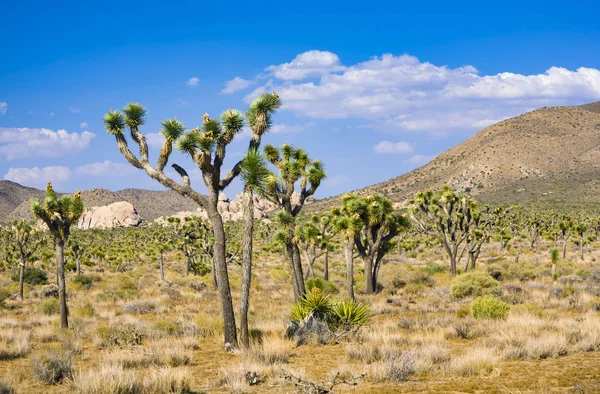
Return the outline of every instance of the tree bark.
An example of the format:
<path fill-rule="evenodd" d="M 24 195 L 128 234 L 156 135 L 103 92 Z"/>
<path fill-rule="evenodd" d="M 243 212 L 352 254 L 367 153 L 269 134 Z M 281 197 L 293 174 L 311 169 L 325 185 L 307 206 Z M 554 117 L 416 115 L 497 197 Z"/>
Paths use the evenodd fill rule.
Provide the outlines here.
<path fill-rule="evenodd" d="M 303 272 L 301 261 L 300 251 L 297 245 L 293 244 L 291 245 L 292 253 L 292 258 L 294 274 L 296 278 L 297 284 L 298 293 L 298 297 L 295 301 L 299 301 L 304 297 L 305 293 L 305 288 Z"/>
<path fill-rule="evenodd" d="M 56 240 L 56 260 L 58 281 L 59 293 L 60 319 L 60 328 L 68 328 L 68 313 L 66 295 L 65 271 L 64 260 L 64 240 Z"/>
<path fill-rule="evenodd" d="M 81 256 L 77 256 L 76 259 L 76 273 L 78 276 L 81 275 L 81 263 L 80 265 L 81 260 Z"/>
<path fill-rule="evenodd" d="M 562 256 L 563 260 L 566 259 L 567 243 L 567 238 L 565 238 L 567 237 L 563 238 L 563 251 Z"/>
<path fill-rule="evenodd" d="M 222 315 L 224 322 L 224 341 L 226 346 L 237 347 L 237 333 L 232 299 L 227 269 L 226 256 L 226 248 L 225 232 L 222 218 L 217 209 L 218 197 L 218 193 L 211 193 L 210 204 L 207 209 L 214 233 L 214 260 L 216 271 L 216 275 L 221 302 Z"/>
<path fill-rule="evenodd" d="M 249 348 L 249 336 L 248 315 L 251 281 L 252 259 L 252 254 L 253 246 L 252 241 L 254 221 L 254 204 L 251 190 L 245 189 L 242 195 L 243 215 L 242 259 L 242 276 L 240 300 L 240 342 L 243 347 Z"/>
<path fill-rule="evenodd" d="M 373 262 L 369 255 L 363 257 L 366 285 L 366 294 L 374 294 L 375 292 L 375 287 L 373 281 Z"/>
<path fill-rule="evenodd" d="M 346 264 L 347 289 L 348 296 L 351 300 L 355 300 L 355 297 L 353 289 L 354 280 L 353 273 L 353 257 L 354 259 L 353 252 L 354 242 L 353 238 L 345 240 L 344 249 L 344 253 Z"/>
<path fill-rule="evenodd" d="M 329 263 L 328 254 L 328 250 L 325 250 L 324 255 L 324 280 L 327 281 L 329 280 Z"/>
<path fill-rule="evenodd" d="M 191 256 L 187 254 L 186 255 L 186 263 L 185 276 L 189 276 L 191 265 Z"/>
<path fill-rule="evenodd" d="M 25 264 L 25 260 L 24 256 L 21 256 L 20 260 L 19 281 L 19 295 L 22 301 L 24 298 L 24 276 Z"/>

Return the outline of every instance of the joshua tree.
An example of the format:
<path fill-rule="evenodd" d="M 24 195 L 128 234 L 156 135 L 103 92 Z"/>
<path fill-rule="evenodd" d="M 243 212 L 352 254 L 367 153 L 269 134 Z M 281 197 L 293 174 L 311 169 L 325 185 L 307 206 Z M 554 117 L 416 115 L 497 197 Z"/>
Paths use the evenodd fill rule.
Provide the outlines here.
<path fill-rule="evenodd" d="M 277 238 L 285 244 L 285 249 L 292 271 L 294 295 L 298 302 L 305 294 L 304 281 L 299 248 L 294 242 L 295 224 L 295 218 L 300 212 L 307 198 L 313 195 L 326 175 L 322 163 L 318 160 L 310 160 L 307 153 L 302 149 L 293 147 L 289 144 L 285 144 L 279 149 L 270 145 L 265 146 L 265 155 L 268 161 L 278 169 L 279 175 L 271 174 L 267 177 L 265 197 L 283 209 L 284 214 L 278 217 L 284 220 L 287 234 L 279 233 Z M 299 182 L 299 197 L 293 202 L 296 182 Z"/>
<path fill-rule="evenodd" d="M 153 239 L 158 249 L 159 255 L 160 281 L 165 281 L 164 270 L 164 256 L 165 252 L 169 250 L 172 241 L 170 236 L 162 229 L 156 229 L 153 234 Z"/>
<path fill-rule="evenodd" d="M 355 204 L 354 214 L 359 217 L 362 223 L 362 229 L 359 233 L 355 234 L 355 244 L 359 254 L 364 262 L 364 266 L 366 285 L 366 294 L 373 294 L 377 289 L 377 283 L 378 275 L 382 260 L 384 256 L 392 247 L 392 240 L 403 230 L 409 227 L 409 222 L 406 217 L 395 212 L 391 200 L 381 195 L 368 196 L 363 199 L 353 193 L 344 197 L 345 203 Z M 355 200 L 351 203 L 347 200 Z"/>
<path fill-rule="evenodd" d="M 301 248 L 304 253 L 307 271 L 304 274 L 304 280 L 307 280 L 309 276 L 313 278 L 315 277 L 313 269 L 314 262 L 324 253 L 317 254 L 317 247 L 322 237 L 316 222 L 310 221 L 297 226 L 295 230 L 294 242 Z"/>
<path fill-rule="evenodd" d="M 475 202 L 467 197 L 459 195 L 445 185 L 442 190 L 436 193 L 429 191 L 417 193 L 413 202 L 413 208 L 411 212 L 411 218 L 423 232 L 432 232 L 443 246 L 450 260 L 450 275 L 455 277 L 458 257 L 461 247 L 471 233 L 474 219 L 473 214 L 475 207 Z"/>
<path fill-rule="evenodd" d="M 562 259 L 566 259 L 567 244 L 573 230 L 574 224 L 573 220 L 569 217 L 565 217 L 564 220 L 558 223 L 558 229 L 559 229 L 563 244 L 562 255 Z"/>
<path fill-rule="evenodd" d="M 184 196 L 188 196 L 207 211 L 212 226 L 214 238 L 214 258 L 224 324 L 224 341 L 227 347 L 236 347 L 237 337 L 235 319 L 227 269 L 225 232 L 222 217 L 217 208 L 219 195 L 241 172 L 241 160 L 226 175 L 222 177 L 222 167 L 226 153 L 226 148 L 242 129 L 244 117 L 239 111 L 230 109 L 222 113 L 220 122 L 211 118 L 205 113 L 202 127 L 184 133 L 185 128 L 176 118 L 163 121 L 162 133 L 165 138 L 155 167 L 149 163 L 148 146 L 144 136 L 139 130 L 139 126 L 143 125 L 146 111 L 140 104 L 129 104 L 123 109 L 124 114 L 118 111 L 110 111 L 104 118 L 107 131 L 115 136 L 119 149 L 126 159 L 135 167 L 143 170 L 153 179 Z M 271 124 L 271 114 L 277 110 L 281 103 L 279 97 L 275 93 L 262 95 L 251 104 L 246 114 L 246 118 L 252 131 L 249 148 L 258 149 L 263 135 L 267 132 Z M 178 183 L 163 172 L 172 151 L 173 143 L 178 150 L 189 154 L 202 173 L 204 182 L 208 190 L 208 197 L 192 189 L 189 175 L 183 168 L 176 164 L 171 165 L 181 177 L 182 183 Z M 125 125 L 130 129 L 132 139 L 139 147 L 139 158 L 130 150 L 124 135 Z"/>
<path fill-rule="evenodd" d="M 555 285 L 557 280 L 556 265 L 559 259 L 559 254 L 558 249 L 554 248 L 551 250 L 552 276 L 552 280 L 553 286 Z"/>
<path fill-rule="evenodd" d="M 541 224 L 540 220 L 536 217 L 531 217 L 525 225 L 526 227 L 526 232 L 525 234 L 530 243 L 530 247 L 532 251 L 535 251 L 535 245 L 541 233 Z"/>
<path fill-rule="evenodd" d="M 19 296 L 23 301 L 24 297 L 24 282 L 25 266 L 27 261 L 43 243 L 44 241 L 38 228 L 33 226 L 22 220 L 23 221 L 14 221 L 12 225 L 12 238 L 15 244 L 17 253 L 19 257 Z"/>
<path fill-rule="evenodd" d="M 71 239 L 68 241 L 68 245 L 76 263 L 76 274 L 81 276 L 81 261 L 85 253 L 87 246 L 83 241 L 76 239 Z"/>
<path fill-rule="evenodd" d="M 77 221 L 83 212 L 84 206 L 80 198 L 80 192 L 78 191 L 71 197 L 65 195 L 59 198 L 49 182 L 46 191 L 45 199 L 41 203 L 38 199 L 32 200 L 31 209 L 35 218 L 42 220 L 47 226 L 54 239 L 56 257 L 57 275 L 58 279 L 61 328 L 68 328 L 68 314 L 66 298 L 64 247 L 69 238 L 71 225 Z"/>
<path fill-rule="evenodd" d="M 585 236 L 587 231 L 588 231 L 588 226 L 584 223 L 578 223 L 575 227 L 574 229 L 577 234 L 579 237 L 578 244 L 579 242 L 580 253 L 580 257 L 582 261 L 584 258 L 584 247 L 588 240 L 587 240 Z"/>
<path fill-rule="evenodd" d="M 350 195 L 346 195 L 342 197 L 343 206 L 340 208 L 335 208 L 331 211 L 334 217 L 333 229 L 336 234 L 339 234 L 343 241 L 344 256 L 346 265 L 347 291 L 348 297 L 353 300 L 355 299 L 353 288 L 354 282 L 354 272 L 353 267 L 355 239 L 356 235 L 359 234 L 363 226 L 363 224 L 357 212 L 362 211 L 362 204 L 359 200 L 355 199 Z"/>
<path fill-rule="evenodd" d="M 242 195 L 243 223 L 242 248 L 242 277 L 240 301 L 240 339 L 242 346 L 249 348 L 249 336 L 248 315 L 251 280 L 253 246 L 252 242 L 254 229 L 254 193 L 264 194 L 266 177 L 270 174 L 265 161 L 258 150 L 254 148 L 249 150 L 242 163 L 241 177 L 244 182 L 244 189 Z"/>

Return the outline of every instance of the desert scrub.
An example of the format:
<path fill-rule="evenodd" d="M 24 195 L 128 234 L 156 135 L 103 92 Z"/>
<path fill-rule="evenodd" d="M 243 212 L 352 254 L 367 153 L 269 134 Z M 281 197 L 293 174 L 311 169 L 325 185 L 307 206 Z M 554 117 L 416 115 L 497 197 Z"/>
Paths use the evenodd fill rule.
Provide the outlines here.
<path fill-rule="evenodd" d="M 39 268 L 33 267 L 29 267 L 24 269 L 24 277 L 23 275 L 24 282 L 32 286 L 43 284 L 48 284 L 48 277 L 47 272 Z M 19 275 L 15 274 L 11 279 L 15 282 L 19 282 Z"/>
<path fill-rule="evenodd" d="M 334 304 L 331 310 L 333 323 L 337 328 L 348 329 L 366 324 L 369 320 L 369 306 L 350 300 L 340 300 Z"/>
<path fill-rule="evenodd" d="M 489 318 L 494 319 L 505 319 L 510 310 L 510 305 L 498 298 L 491 295 L 477 297 L 471 304 L 471 313 L 474 318 L 481 319 Z"/>
<path fill-rule="evenodd" d="M 223 319 L 218 315 L 212 315 L 205 312 L 199 312 L 195 320 L 197 327 L 199 336 L 204 339 L 214 338 L 223 335 Z"/>
<path fill-rule="evenodd" d="M 293 304 L 291 312 L 292 318 L 297 321 L 301 321 L 312 315 L 316 318 L 323 321 L 330 321 L 331 319 L 332 303 L 330 297 L 330 295 L 326 294 L 317 288 L 313 288 L 309 293 L 308 291 L 302 300 Z"/>
<path fill-rule="evenodd" d="M 2 379 L 0 379 L 0 394 L 16 394 L 16 390 L 9 384 Z"/>
<path fill-rule="evenodd" d="M 113 282 L 107 284 L 103 291 L 98 298 L 105 300 L 127 300 L 133 298 L 138 294 L 139 290 L 134 281 L 130 277 L 122 275 L 116 275 Z"/>
<path fill-rule="evenodd" d="M 31 341 L 32 337 L 31 332 L 19 330 L 6 330 L 0 334 L 0 360 L 10 360 L 26 356 L 31 348 Z"/>
<path fill-rule="evenodd" d="M 34 355 L 31 360 L 31 368 L 34 375 L 41 381 L 47 384 L 56 384 L 66 379 L 70 379 L 73 375 L 73 358 L 72 353 L 62 350 L 55 349 L 51 350 L 47 350 L 43 353 Z"/>
<path fill-rule="evenodd" d="M 59 305 L 59 300 L 55 298 L 51 298 L 43 301 L 39 304 L 37 308 L 39 312 L 44 314 L 47 315 L 51 315 L 58 314 L 60 306 Z"/>
<path fill-rule="evenodd" d="M 498 281 L 488 274 L 482 271 L 473 271 L 457 276 L 451 283 L 451 296 L 458 299 L 472 296 L 493 295 L 500 296 L 502 293 L 502 289 Z"/>
<path fill-rule="evenodd" d="M 125 347 L 141 345 L 143 340 L 146 336 L 146 331 L 141 324 L 125 323 L 122 323 L 109 326 L 102 326 L 97 329 L 94 341 L 95 345 L 99 348 L 102 349 L 115 346 L 118 347 Z"/>
<path fill-rule="evenodd" d="M 332 283 L 324 280 L 320 278 L 312 278 L 307 280 L 305 286 L 308 293 L 314 288 L 321 290 L 325 294 L 335 294 L 339 293 L 339 289 Z"/>
<path fill-rule="evenodd" d="M 75 275 L 77 276 L 73 277 L 72 282 L 73 283 L 75 288 L 78 289 L 90 289 L 92 286 L 93 281 L 92 280 L 89 276 L 85 275 Z"/>
<path fill-rule="evenodd" d="M 470 351 L 464 355 L 451 360 L 447 367 L 448 374 L 452 376 L 488 376 L 494 373 L 496 367 L 498 362 L 498 358 L 492 349 L 483 348 Z"/>
<path fill-rule="evenodd" d="M 265 340 L 260 344 L 251 347 L 250 352 L 250 357 L 259 362 L 267 365 L 271 365 L 287 363 L 289 358 L 292 354 L 292 349 L 294 345 L 294 342 L 276 337 L 272 337 Z"/>

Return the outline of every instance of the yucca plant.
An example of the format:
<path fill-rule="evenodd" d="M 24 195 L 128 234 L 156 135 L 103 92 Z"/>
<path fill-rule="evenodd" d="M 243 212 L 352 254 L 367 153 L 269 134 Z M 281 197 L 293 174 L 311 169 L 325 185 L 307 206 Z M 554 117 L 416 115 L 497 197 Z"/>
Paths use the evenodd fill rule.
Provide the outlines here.
<path fill-rule="evenodd" d="M 350 299 L 342 300 L 333 305 L 332 312 L 335 325 L 339 328 L 350 328 L 366 324 L 370 319 L 369 313 L 370 309 L 368 305 L 356 302 Z"/>
<path fill-rule="evenodd" d="M 331 319 L 332 303 L 328 294 L 324 294 L 319 288 L 314 288 L 309 292 L 307 292 L 303 298 L 299 302 L 295 302 L 292 306 L 292 318 L 297 321 L 303 320 L 312 315 L 317 318 L 324 321 L 330 321 Z"/>

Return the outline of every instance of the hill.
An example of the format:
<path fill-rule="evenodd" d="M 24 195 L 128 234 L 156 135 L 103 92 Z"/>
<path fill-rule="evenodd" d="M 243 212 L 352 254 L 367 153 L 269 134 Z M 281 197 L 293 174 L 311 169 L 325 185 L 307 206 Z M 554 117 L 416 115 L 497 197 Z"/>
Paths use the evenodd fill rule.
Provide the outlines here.
<path fill-rule="evenodd" d="M 464 142 L 441 154 L 426 165 L 398 177 L 355 191 L 361 195 L 383 193 L 399 204 L 405 204 L 417 191 L 439 188 L 446 184 L 457 190 L 469 192 L 477 199 L 485 203 L 502 204 L 517 204 L 531 207 L 568 209 L 600 206 L 600 102 L 576 107 L 544 107 L 522 115 L 499 122 L 482 130 Z M 338 196 L 314 204 L 313 209 L 325 209 L 337 202 Z"/>

